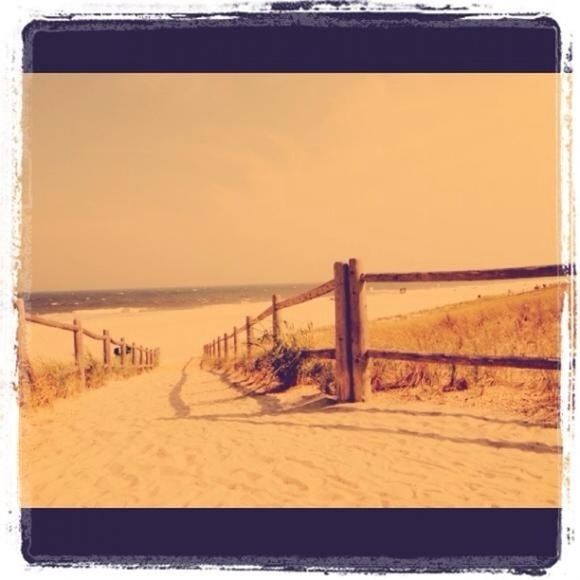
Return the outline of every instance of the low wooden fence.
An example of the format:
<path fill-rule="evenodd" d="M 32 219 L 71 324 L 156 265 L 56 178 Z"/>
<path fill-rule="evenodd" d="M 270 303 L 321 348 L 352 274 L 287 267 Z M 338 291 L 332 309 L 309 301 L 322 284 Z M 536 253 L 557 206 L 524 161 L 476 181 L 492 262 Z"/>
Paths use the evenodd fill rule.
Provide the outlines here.
<path fill-rule="evenodd" d="M 74 319 L 71 324 L 52 320 L 26 312 L 24 303 L 22 299 L 18 299 L 15 304 L 18 312 L 18 357 L 20 368 L 25 367 L 34 383 L 33 373 L 24 340 L 25 334 L 24 327 L 26 322 L 29 322 L 72 332 L 75 362 L 77 368 L 79 380 L 82 387 L 86 387 L 84 336 L 103 343 L 102 351 L 105 370 L 110 373 L 113 367 L 112 344 L 118 347 L 118 354 L 121 368 L 136 368 L 145 370 L 155 368 L 160 362 L 160 348 L 146 348 L 133 342 L 129 343 L 123 338 L 117 340 L 111 337 L 109 330 L 105 329 L 102 334 L 96 333 L 84 328 L 81 319 Z"/>
<path fill-rule="evenodd" d="M 338 262 L 334 264 L 334 279 L 299 295 L 282 300 L 275 294 L 272 298 L 272 305 L 254 318 L 247 315 L 245 325 L 233 328 L 233 333 L 225 333 L 203 346 L 203 355 L 210 358 L 224 359 L 240 357 L 239 338 L 245 332 L 246 351 L 245 355 L 248 359 L 252 357 L 253 337 L 253 327 L 262 320 L 272 316 L 272 333 L 274 342 L 280 339 L 279 311 L 328 294 L 334 293 L 335 311 L 335 348 L 303 350 L 305 356 L 334 360 L 337 397 L 340 402 L 357 402 L 366 400 L 370 396 L 371 388 L 368 372 L 368 361 L 372 358 L 449 364 L 551 370 L 559 370 L 561 365 L 560 358 L 512 356 L 508 357 L 477 355 L 464 355 L 441 353 L 421 353 L 390 350 L 371 349 L 367 347 L 368 323 L 366 308 L 367 283 L 375 282 L 403 282 L 408 283 L 429 282 L 481 281 L 570 276 L 575 273 L 575 266 L 554 265 L 503 269 L 400 273 L 363 273 L 358 259 L 351 259 L 348 263 Z"/>

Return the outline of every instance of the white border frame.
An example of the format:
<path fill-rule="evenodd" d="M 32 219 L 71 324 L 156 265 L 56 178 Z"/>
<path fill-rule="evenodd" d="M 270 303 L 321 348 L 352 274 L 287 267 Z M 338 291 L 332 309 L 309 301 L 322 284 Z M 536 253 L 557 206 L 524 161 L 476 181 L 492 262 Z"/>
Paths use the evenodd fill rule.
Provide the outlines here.
<path fill-rule="evenodd" d="M 147 2 L 138 0 L 126 0 L 114 3 L 98 0 L 89 1 L 57 0 L 21 0 L 16 3 L 9 1 L 0 8 L 0 175 L 0 491 L 0 540 L 1 568 L 6 577 L 19 578 L 25 573 L 42 574 L 48 578 L 76 577 L 82 573 L 83 578 L 128 573 L 126 569 L 99 566 L 67 569 L 30 567 L 21 556 L 20 545 L 17 450 L 18 446 L 18 415 L 14 386 L 16 382 L 15 351 L 16 316 L 11 305 L 19 266 L 21 210 L 20 181 L 22 144 L 20 130 L 21 108 L 21 77 L 22 29 L 30 20 L 48 15 L 81 14 L 91 18 L 127 18 L 137 13 L 146 13 L 155 18 L 168 13 L 267 12 L 271 3 L 259 0 L 242 2 L 200 1 Z M 562 552 L 560 561 L 546 573 L 552 578 L 573 578 L 580 568 L 580 557 L 575 540 L 578 518 L 578 499 L 574 497 L 579 479 L 578 457 L 580 452 L 575 433 L 576 417 L 573 412 L 576 372 L 570 371 L 573 341 L 578 329 L 578 316 L 572 316 L 573 327 L 564 329 L 562 337 L 563 351 L 562 392 L 563 416 L 562 425 L 565 470 L 562 510 Z M 573 131 L 578 121 L 578 99 L 573 90 L 573 75 L 563 72 L 562 77 L 561 106 L 562 262 L 577 261 L 578 247 L 575 232 L 577 222 L 574 186 L 578 155 L 573 140 Z M 480 4 L 450 0 L 437 2 L 428 0 L 421 6 L 432 8 L 427 13 L 447 13 L 478 12 L 491 17 L 538 13 L 555 18 L 562 30 L 563 71 L 573 63 L 566 58 L 580 20 L 575 0 L 493 0 Z M 363 4 L 367 10 L 420 11 L 413 3 L 357 2 L 336 8 L 318 1 L 313 11 L 345 12 L 358 10 Z M 205 578 L 220 577 L 233 572 L 210 568 L 202 571 L 164 569 L 163 573 L 203 574 Z M 574 314 L 578 296 L 575 283 L 566 305 L 568 315 Z M 129 571 L 142 578 L 158 572 L 149 568 Z M 286 578 L 290 572 L 262 572 L 269 577 L 281 574 Z M 253 571 L 234 572 L 249 579 Z"/>

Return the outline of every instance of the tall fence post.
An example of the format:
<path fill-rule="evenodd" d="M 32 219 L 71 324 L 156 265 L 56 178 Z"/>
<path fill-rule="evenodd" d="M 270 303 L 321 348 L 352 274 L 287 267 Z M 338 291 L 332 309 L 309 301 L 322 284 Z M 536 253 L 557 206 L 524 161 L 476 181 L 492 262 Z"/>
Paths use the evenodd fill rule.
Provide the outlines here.
<path fill-rule="evenodd" d="M 221 359 L 221 337 L 218 336 L 217 339 L 217 356 L 218 360 Z"/>
<path fill-rule="evenodd" d="M 74 346 L 75 362 L 78 372 L 80 387 L 85 389 L 86 385 L 85 362 L 83 338 L 82 320 L 74 319 L 73 324 L 75 328 L 73 332 L 74 338 Z"/>
<path fill-rule="evenodd" d="M 124 338 L 121 338 L 120 341 L 120 347 L 119 345 L 120 351 L 120 361 L 121 367 L 125 367 L 125 349 L 126 347 Z"/>
<path fill-rule="evenodd" d="M 368 375 L 367 340 L 368 329 L 367 324 L 366 295 L 366 284 L 361 277 L 361 263 L 356 259 L 349 259 L 349 266 L 350 325 L 350 332 L 352 359 L 352 376 L 353 402 L 367 401 L 371 393 L 371 387 Z"/>
<path fill-rule="evenodd" d="M 134 367 L 136 364 L 136 351 L 135 344 L 136 343 L 132 342 L 131 347 L 131 365 Z"/>
<path fill-rule="evenodd" d="M 250 360 L 252 353 L 252 346 L 253 336 L 252 329 L 251 320 L 250 316 L 246 316 L 246 339 L 247 355 L 247 359 Z"/>
<path fill-rule="evenodd" d="M 224 333 L 223 337 L 224 349 L 224 360 L 227 360 L 228 358 L 228 338 L 227 333 Z"/>
<path fill-rule="evenodd" d="M 278 343 L 280 339 L 280 331 L 279 310 L 277 305 L 279 301 L 279 296 L 275 293 L 272 297 L 272 332 L 274 344 Z"/>
<path fill-rule="evenodd" d="M 139 350 L 139 365 L 140 369 L 143 369 L 144 365 L 144 352 L 143 345 L 140 345 Z"/>
<path fill-rule="evenodd" d="M 339 402 L 348 402 L 353 400 L 352 375 L 352 359 L 350 339 L 349 286 L 349 268 L 347 264 L 337 261 L 334 265 L 334 278 L 335 286 L 334 290 L 335 306 L 335 345 L 336 351 L 335 368 L 336 395 Z"/>
<path fill-rule="evenodd" d="M 107 372 L 111 371 L 111 342 L 109 330 L 105 329 L 103 331 L 103 362 L 105 369 Z"/>
<path fill-rule="evenodd" d="M 238 350 L 237 331 L 237 329 L 234 325 L 233 330 L 233 354 L 235 360 L 237 358 Z"/>

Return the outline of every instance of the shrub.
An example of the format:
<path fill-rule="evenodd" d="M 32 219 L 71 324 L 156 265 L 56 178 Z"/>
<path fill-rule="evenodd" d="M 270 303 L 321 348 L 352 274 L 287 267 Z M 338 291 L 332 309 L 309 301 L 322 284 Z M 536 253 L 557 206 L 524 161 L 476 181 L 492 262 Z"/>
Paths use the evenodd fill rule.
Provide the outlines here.
<path fill-rule="evenodd" d="M 305 359 L 303 350 L 311 347 L 311 325 L 305 329 L 295 330 L 291 325 L 285 324 L 284 330 L 278 340 L 274 341 L 272 334 L 268 330 L 256 341 L 256 345 L 263 351 L 250 364 L 250 370 L 265 372 L 271 376 L 280 388 L 286 389 L 297 384 L 301 367 Z"/>

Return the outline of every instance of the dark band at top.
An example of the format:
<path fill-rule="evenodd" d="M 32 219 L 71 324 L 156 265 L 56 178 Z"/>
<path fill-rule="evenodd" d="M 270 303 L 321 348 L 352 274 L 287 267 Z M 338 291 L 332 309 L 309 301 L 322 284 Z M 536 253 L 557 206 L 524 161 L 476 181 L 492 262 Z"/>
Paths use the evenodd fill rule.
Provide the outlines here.
<path fill-rule="evenodd" d="M 559 72 L 561 59 L 560 30 L 556 21 L 545 17 L 517 17 L 501 19 L 478 19 L 477 15 L 449 15 L 414 13 L 361 13 L 354 14 L 293 13 L 245 14 L 230 14 L 223 18 L 195 15 L 149 20 L 93 20 L 55 19 L 31 21 L 23 31 L 24 44 L 23 71 L 28 72 L 273 72 Z"/>

